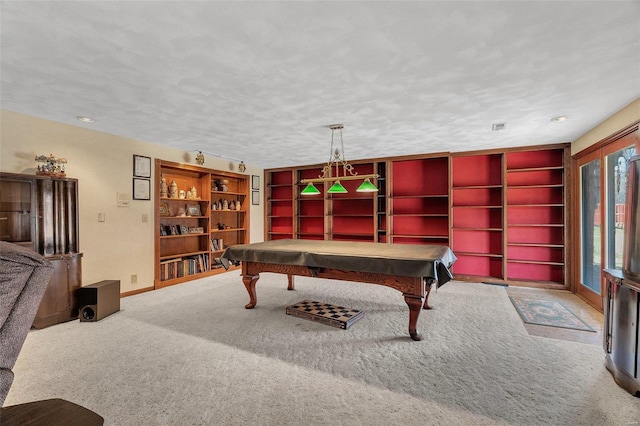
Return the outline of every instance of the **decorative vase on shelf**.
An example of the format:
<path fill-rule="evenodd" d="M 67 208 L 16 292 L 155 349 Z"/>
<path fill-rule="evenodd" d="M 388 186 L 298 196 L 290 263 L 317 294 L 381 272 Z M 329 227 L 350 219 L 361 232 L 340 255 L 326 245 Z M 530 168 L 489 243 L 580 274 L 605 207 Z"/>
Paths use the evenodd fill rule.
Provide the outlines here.
<path fill-rule="evenodd" d="M 163 174 L 162 176 L 161 174 L 160 189 L 160 197 L 163 198 L 167 198 L 168 196 L 168 189 L 166 179 Z"/>
<path fill-rule="evenodd" d="M 174 181 L 172 181 L 169 188 L 169 194 L 170 198 L 178 198 L 178 187 L 176 182 Z"/>
<path fill-rule="evenodd" d="M 191 195 L 193 199 L 198 199 L 197 190 L 195 186 L 192 186 L 190 192 L 191 190 Z"/>

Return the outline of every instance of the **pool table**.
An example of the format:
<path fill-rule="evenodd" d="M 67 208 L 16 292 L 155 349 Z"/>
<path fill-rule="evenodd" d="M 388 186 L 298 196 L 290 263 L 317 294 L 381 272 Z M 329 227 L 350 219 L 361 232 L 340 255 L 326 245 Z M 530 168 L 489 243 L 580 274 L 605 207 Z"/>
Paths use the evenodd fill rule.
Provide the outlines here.
<path fill-rule="evenodd" d="M 281 273 L 288 275 L 288 290 L 294 290 L 294 275 L 360 282 L 388 286 L 401 292 L 409 309 L 409 336 L 416 341 L 422 340 L 422 336 L 417 330 L 417 323 L 421 310 L 431 308 L 428 302 L 429 293 L 433 284 L 440 286 L 452 279 L 450 268 L 457 258 L 447 246 L 435 245 L 419 245 L 337 241 L 288 239 L 233 246 L 227 248 L 219 259 L 226 268 L 230 264 L 242 264 L 242 279 L 249 295 L 250 302 L 244 308 L 251 309 L 256 306 L 257 300 L 255 287 L 261 272 Z"/>

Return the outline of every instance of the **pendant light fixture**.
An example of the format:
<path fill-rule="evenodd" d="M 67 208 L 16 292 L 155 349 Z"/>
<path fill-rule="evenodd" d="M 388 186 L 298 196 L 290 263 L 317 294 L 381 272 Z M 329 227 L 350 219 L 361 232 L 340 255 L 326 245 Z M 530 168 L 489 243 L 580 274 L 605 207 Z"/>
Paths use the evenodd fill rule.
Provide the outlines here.
<path fill-rule="evenodd" d="M 347 162 L 344 153 L 344 146 L 342 132 L 343 124 L 335 124 L 330 126 L 331 132 L 331 154 L 328 163 L 322 168 L 322 173 L 318 178 L 310 179 L 302 179 L 300 183 L 308 185 L 301 191 L 301 195 L 317 195 L 321 193 L 315 186 L 314 183 L 333 182 L 332 186 L 327 190 L 327 194 L 341 194 L 348 193 L 347 189 L 342 185 L 341 181 L 364 179 L 363 183 L 357 188 L 356 192 L 377 192 L 378 188 L 370 181 L 379 177 L 378 174 L 359 175 L 354 170 L 353 166 Z M 339 132 L 340 142 L 340 149 L 334 147 L 334 136 L 337 130 Z"/>

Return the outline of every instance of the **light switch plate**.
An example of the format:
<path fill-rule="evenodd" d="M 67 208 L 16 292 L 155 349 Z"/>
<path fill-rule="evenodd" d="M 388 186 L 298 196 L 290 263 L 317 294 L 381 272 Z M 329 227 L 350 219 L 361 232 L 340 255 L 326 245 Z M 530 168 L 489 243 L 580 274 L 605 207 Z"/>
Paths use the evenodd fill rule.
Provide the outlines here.
<path fill-rule="evenodd" d="M 117 196 L 117 206 L 120 207 L 128 207 L 130 203 L 130 194 L 128 193 L 119 193 L 118 191 Z"/>

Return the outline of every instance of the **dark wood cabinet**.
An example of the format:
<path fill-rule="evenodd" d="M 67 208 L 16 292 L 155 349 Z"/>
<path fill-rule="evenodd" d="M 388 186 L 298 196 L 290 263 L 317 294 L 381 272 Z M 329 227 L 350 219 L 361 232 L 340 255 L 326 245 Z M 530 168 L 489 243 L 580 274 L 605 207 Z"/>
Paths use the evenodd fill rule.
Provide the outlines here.
<path fill-rule="evenodd" d="M 77 290 L 81 285 L 81 260 L 82 254 L 78 252 L 78 184 L 77 179 L 7 173 L 0 173 L 0 240 L 6 241 L 30 248 L 46 257 L 54 266 L 54 273 L 48 285 L 33 323 L 34 327 L 41 328 L 74 319 L 78 317 Z"/>
<path fill-rule="evenodd" d="M 72 320 L 78 318 L 78 313 L 77 292 L 80 287 L 81 281 L 81 254 L 71 254 L 67 255 L 53 256 L 48 258 L 54 267 L 54 273 L 48 285 L 34 320 L 33 326 L 36 328 L 42 328 L 59 323 Z"/>
<path fill-rule="evenodd" d="M 606 286 L 604 306 L 605 329 L 603 345 L 606 353 L 606 365 L 618 384 L 632 394 L 640 397 L 640 336 L 640 327 L 638 326 L 640 310 L 640 283 L 627 278 L 620 270 L 606 269 L 603 272 L 606 282 Z"/>

